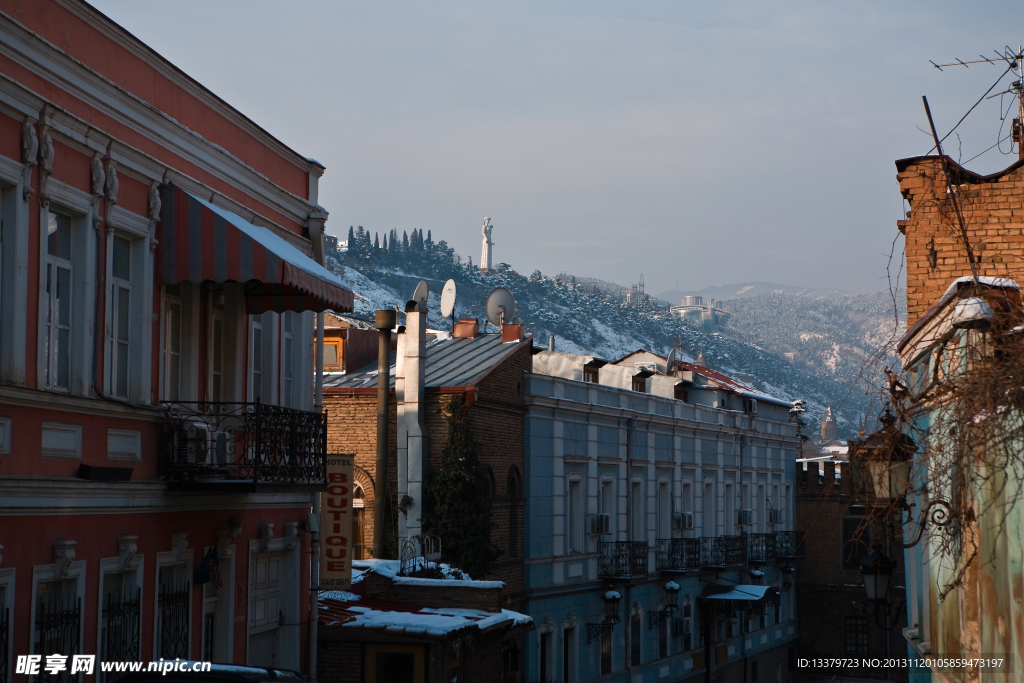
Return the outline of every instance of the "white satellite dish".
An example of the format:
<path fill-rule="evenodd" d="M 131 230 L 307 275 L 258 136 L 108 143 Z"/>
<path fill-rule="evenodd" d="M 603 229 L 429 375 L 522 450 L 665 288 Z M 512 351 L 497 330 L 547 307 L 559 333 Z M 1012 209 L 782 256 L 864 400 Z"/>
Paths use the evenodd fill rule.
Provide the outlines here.
<path fill-rule="evenodd" d="M 443 287 L 440 300 L 440 311 L 443 318 L 451 316 L 454 312 L 456 297 L 456 283 L 452 278 L 446 281 Z"/>
<path fill-rule="evenodd" d="M 423 279 L 417 284 L 412 297 L 412 300 L 426 305 L 429 295 L 429 284 L 427 280 Z"/>
<path fill-rule="evenodd" d="M 515 302 L 514 297 L 508 289 L 500 287 L 493 290 L 489 295 L 486 302 L 486 314 L 489 322 L 500 329 L 502 324 L 509 323 L 514 319 L 515 311 Z"/>
<path fill-rule="evenodd" d="M 671 375 L 676 357 L 676 350 L 674 347 L 670 352 L 666 361 L 666 366 L 665 375 Z"/>

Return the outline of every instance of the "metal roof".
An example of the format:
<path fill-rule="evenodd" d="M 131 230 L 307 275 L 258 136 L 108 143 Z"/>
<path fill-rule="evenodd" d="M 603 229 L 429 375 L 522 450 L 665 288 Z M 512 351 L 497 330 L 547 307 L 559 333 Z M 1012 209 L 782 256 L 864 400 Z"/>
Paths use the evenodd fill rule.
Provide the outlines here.
<path fill-rule="evenodd" d="M 533 343 L 530 337 L 517 342 L 502 343 L 502 335 L 498 333 L 480 335 L 474 338 L 453 338 L 438 340 L 427 345 L 426 350 L 425 387 L 438 387 L 472 386 L 489 370 L 507 358 L 524 343 Z M 375 362 L 354 373 L 329 377 L 325 376 L 324 388 L 372 388 L 377 386 L 377 363 Z M 389 386 L 395 387 L 395 366 L 391 365 Z"/>

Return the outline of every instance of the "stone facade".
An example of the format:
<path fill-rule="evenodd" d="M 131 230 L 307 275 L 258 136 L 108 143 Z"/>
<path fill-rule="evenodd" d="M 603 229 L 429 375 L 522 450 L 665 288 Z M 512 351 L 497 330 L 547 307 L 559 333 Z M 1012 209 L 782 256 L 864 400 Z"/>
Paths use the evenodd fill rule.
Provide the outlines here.
<path fill-rule="evenodd" d="M 964 243 L 959 234 L 959 224 L 947 192 L 946 177 L 938 157 L 917 157 L 897 162 L 900 191 L 911 207 L 906 219 L 896 222 L 906 238 L 908 325 L 912 325 L 940 298 L 953 279 L 972 274 Z M 1024 272 L 1024 162 L 1016 162 L 1003 171 L 989 176 L 978 176 L 949 160 L 948 164 L 954 179 L 978 276 L 1019 278 Z"/>

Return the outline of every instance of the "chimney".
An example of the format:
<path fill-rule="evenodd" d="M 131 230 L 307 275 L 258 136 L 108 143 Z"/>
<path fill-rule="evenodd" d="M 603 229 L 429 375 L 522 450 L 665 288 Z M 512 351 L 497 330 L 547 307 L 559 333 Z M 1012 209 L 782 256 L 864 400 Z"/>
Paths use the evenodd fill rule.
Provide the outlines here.
<path fill-rule="evenodd" d="M 555 335 L 553 334 L 549 337 L 548 350 L 551 352 L 555 352 Z"/>
<path fill-rule="evenodd" d="M 454 326 L 453 337 L 458 338 L 475 338 L 479 333 L 479 323 L 477 319 L 473 318 L 460 318 L 458 323 Z"/>
<path fill-rule="evenodd" d="M 389 406 L 390 346 L 391 332 L 396 322 L 396 312 L 389 310 L 377 310 L 375 318 L 375 326 L 378 331 L 378 372 L 376 461 L 374 495 L 374 520 L 384 519 L 385 501 L 385 491 L 387 479 L 389 420 Z M 380 557 L 383 550 L 383 524 L 375 523 L 374 528 L 372 552 L 374 557 Z"/>
<path fill-rule="evenodd" d="M 523 324 L 504 324 L 501 330 L 503 343 L 521 341 L 523 337 Z"/>
<path fill-rule="evenodd" d="M 423 499 L 427 474 L 426 430 L 424 417 L 427 308 L 423 303 L 411 301 L 406 305 L 406 315 L 403 374 L 403 386 L 400 436 L 404 436 L 400 447 L 404 446 L 406 464 L 403 472 L 400 465 L 398 493 L 400 499 L 406 494 L 411 499 L 406 512 L 399 515 L 399 537 L 412 538 L 422 534 Z"/>

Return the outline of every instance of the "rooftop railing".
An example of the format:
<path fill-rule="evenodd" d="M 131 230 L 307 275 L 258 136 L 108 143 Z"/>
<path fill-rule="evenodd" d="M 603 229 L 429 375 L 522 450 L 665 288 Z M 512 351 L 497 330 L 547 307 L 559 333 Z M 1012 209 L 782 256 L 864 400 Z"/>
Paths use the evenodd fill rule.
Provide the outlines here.
<path fill-rule="evenodd" d="M 670 539 L 657 539 L 656 566 L 658 571 L 679 572 L 698 571 L 701 566 L 701 544 L 699 538 L 674 538 Z"/>

